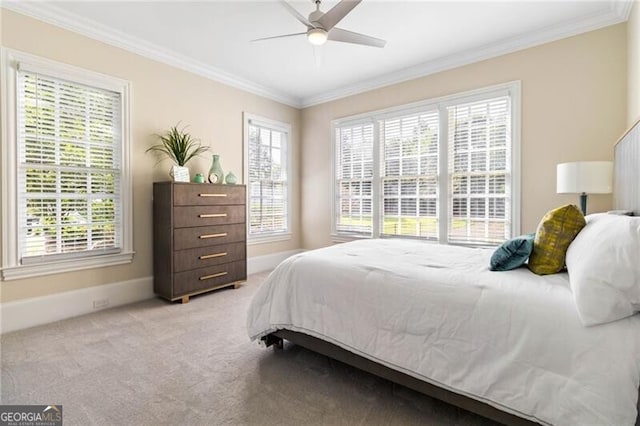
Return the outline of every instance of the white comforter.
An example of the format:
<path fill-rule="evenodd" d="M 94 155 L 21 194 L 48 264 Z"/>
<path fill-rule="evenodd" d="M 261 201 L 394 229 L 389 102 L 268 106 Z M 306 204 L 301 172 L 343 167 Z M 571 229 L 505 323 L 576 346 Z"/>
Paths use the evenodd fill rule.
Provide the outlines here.
<path fill-rule="evenodd" d="M 640 371 L 640 315 L 603 325 L 585 328 L 579 321 L 566 274 L 539 277 L 524 268 L 508 272 L 490 272 L 487 267 L 491 251 L 400 240 L 373 240 L 342 244 L 293 256 L 279 265 L 257 291 L 248 313 L 248 333 L 253 340 L 279 329 L 298 331 L 329 341 L 353 352 L 426 381 L 482 401 L 519 416 L 546 423 L 561 425 L 631 425 L 635 423 Z"/>

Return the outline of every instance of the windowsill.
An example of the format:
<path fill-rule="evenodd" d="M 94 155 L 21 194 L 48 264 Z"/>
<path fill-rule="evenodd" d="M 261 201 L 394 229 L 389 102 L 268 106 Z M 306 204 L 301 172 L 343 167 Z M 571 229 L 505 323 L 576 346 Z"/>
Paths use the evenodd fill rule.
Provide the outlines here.
<path fill-rule="evenodd" d="M 355 235 L 351 235 L 335 234 L 335 233 L 330 235 L 331 237 L 332 242 L 337 243 L 352 242 L 350 241 L 363 240 L 371 239 L 375 238 L 373 236 Z"/>
<path fill-rule="evenodd" d="M 100 256 L 95 256 L 79 259 L 78 258 L 61 261 L 51 262 L 44 262 L 36 264 L 25 265 L 5 267 L 1 271 L 3 281 L 14 280 L 35 277 L 83 270 L 131 263 L 135 252 L 129 252 Z"/>
<path fill-rule="evenodd" d="M 292 233 L 288 232 L 289 233 L 283 233 L 275 234 L 260 236 L 248 237 L 247 244 L 252 245 L 263 244 L 276 242 L 287 241 L 291 240 Z"/>
<path fill-rule="evenodd" d="M 472 248 L 478 248 L 495 249 L 502 244 L 500 243 L 493 243 L 471 242 L 459 242 L 453 241 L 455 242 L 450 242 L 446 243 L 449 245 L 456 246 L 462 246 Z"/>
<path fill-rule="evenodd" d="M 413 241 L 420 241 L 432 244 L 440 244 L 456 246 L 461 246 L 473 248 L 481 248 L 494 249 L 500 245 L 500 243 L 463 242 L 456 241 L 442 242 L 436 240 L 419 237 L 396 236 L 392 235 L 385 235 L 376 237 L 372 236 L 335 234 L 336 233 L 330 235 L 333 243 L 342 243 L 354 241 L 380 238 L 385 239 L 401 239 Z"/>

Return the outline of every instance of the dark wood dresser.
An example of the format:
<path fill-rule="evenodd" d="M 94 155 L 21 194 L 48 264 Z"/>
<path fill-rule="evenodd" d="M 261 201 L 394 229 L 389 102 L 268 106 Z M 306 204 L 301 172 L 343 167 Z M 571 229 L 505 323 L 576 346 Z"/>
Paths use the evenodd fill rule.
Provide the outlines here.
<path fill-rule="evenodd" d="M 224 185 L 168 182 L 156 182 L 153 189 L 154 237 L 154 290 L 156 294 L 172 301 L 180 299 L 184 303 L 189 302 L 189 296 L 229 286 L 237 287 L 240 281 L 246 280 L 246 189 L 244 185 Z"/>

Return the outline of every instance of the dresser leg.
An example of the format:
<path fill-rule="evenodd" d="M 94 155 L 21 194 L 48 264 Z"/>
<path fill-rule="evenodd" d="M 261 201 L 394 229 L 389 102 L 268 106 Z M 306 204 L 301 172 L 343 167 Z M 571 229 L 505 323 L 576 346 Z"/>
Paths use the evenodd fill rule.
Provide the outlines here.
<path fill-rule="evenodd" d="M 189 301 L 189 296 L 183 296 L 181 299 L 181 303 L 184 304 L 188 303 Z"/>
<path fill-rule="evenodd" d="M 240 282 L 236 281 L 237 282 L 234 282 L 233 288 L 236 289 L 240 287 Z"/>

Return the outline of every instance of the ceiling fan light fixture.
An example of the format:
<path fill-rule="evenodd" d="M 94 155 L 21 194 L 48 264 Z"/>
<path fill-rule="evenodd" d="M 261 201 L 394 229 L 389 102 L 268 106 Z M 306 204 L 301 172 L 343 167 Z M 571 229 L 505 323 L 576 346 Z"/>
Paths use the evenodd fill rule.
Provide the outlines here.
<path fill-rule="evenodd" d="M 327 40 L 327 36 L 328 36 L 327 32 L 323 29 L 319 28 L 311 28 L 307 33 L 308 40 L 311 44 L 319 46 L 324 44 Z"/>

